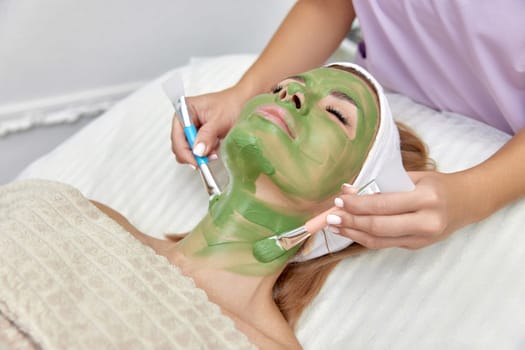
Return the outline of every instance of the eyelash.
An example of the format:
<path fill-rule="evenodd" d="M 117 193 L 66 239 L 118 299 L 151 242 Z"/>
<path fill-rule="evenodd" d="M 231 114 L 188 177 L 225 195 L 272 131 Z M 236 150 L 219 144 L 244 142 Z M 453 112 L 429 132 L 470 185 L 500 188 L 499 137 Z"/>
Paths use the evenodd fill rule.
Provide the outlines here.
<path fill-rule="evenodd" d="M 326 107 L 326 111 L 332 114 L 340 120 L 344 125 L 348 125 L 348 123 L 347 119 L 342 115 L 343 114 L 331 106 Z"/>
<path fill-rule="evenodd" d="M 271 88 L 271 93 L 275 94 L 276 93 L 280 92 L 283 88 L 281 85 L 276 85 Z"/>

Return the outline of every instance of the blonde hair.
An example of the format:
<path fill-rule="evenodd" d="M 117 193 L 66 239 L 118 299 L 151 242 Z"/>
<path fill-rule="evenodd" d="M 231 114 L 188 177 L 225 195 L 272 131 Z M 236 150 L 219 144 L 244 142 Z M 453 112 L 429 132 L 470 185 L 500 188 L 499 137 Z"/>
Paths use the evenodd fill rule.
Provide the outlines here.
<path fill-rule="evenodd" d="M 349 256 L 359 254 L 367 249 L 359 244 L 353 244 L 348 247 L 336 253 L 323 256 L 312 260 L 301 262 L 296 262 L 288 264 L 277 280 L 273 288 L 273 297 L 275 302 L 291 326 L 294 327 L 302 312 L 318 293 L 332 270 L 343 259 Z M 412 171 L 431 170 L 435 169 L 435 165 L 429 157 L 427 149 L 425 145 L 415 133 L 407 127 L 400 123 L 396 123 L 398 127 L 400 135 L 402 157 L 404 166 L 407 171 Z"/>

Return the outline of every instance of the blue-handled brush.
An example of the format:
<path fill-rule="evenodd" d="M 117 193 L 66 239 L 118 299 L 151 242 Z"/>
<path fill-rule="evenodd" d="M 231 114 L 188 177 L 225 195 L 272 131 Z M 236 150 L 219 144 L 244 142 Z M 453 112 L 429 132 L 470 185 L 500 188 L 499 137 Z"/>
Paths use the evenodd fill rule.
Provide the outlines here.
<path fill-rule="evenodd" d="M 184 133 L 189 144 L 192 149 L 197 135 L 197 131 L 189 114 L 185 96 L 180 96 L 175 106 L 177 110 L 177 114 L 184 128 Z M 210 195 L 210 199 L 217 195 L 220 195 L 221 191 L 207 164 L 208 164 L 208 158 L 200 156 L 194 155 L 194 157 L 200 170 L 202 177 L 209 195 Z"/>
<path fill-rule="evenodd" d="M 197 131 L 192 121 L 188 108 L 184 94 L 184 89 L 181 75 L 176 75 L 163 84 L 164 91 L 176 109 L 176 113 L 183 126 L 186 138 L 192 150 L 197 133 Z M 194 155 L 202 178 L 210 198 L 210 200 L 216 196 L 221 194 L 221 190 L 208 166 L 208 158 Z"/>

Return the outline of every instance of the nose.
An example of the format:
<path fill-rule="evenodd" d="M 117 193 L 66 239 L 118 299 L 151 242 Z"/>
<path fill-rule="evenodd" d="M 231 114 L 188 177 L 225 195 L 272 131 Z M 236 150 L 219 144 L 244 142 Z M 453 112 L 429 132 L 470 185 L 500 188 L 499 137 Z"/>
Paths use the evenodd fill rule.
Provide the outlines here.
<path fill-rule="evenodd" d="M 284 102 L 290 102 L 297 110 L 301 110 L 304 105 L 304 93 L 300 84 L 291 83 L 282 89 L 278 94 L 280 100 Z"/>

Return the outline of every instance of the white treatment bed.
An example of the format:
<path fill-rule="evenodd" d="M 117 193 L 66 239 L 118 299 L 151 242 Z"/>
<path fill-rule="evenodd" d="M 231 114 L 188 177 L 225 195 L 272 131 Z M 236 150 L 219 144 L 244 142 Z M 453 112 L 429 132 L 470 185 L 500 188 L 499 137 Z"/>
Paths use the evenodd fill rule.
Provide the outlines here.
<path fill-rule="evenodd" d="M 503 209 L 485 221 L 464 228 L 445 241 L 417 251 L 391 249 L 369 252 L 342 262 L 331 275 L 319 295 L 304 313 L 295 332 L 306 349 L 525 349 L 525 200 Z M 167 232 L 183 232 L 192 228 L 207 210 L 207 197 L 197 172 L 176 162 L 170 148 L 170 131 L 173 108 L 161 89 L 161 83 L 174 72 L 169 72 L 123 100 L 50 153 L 33 163 L 20 174 L 18 178 L 42 178 L 60 181 L 73 185 L 89 198 L 102 202 L 118 210 L 142 231 L 158 237 Z M 492 154 L 511 137 L 485 125 L 455 114 L 437 112 L 396 94 L 388 94 L 394 115 L 417 131 L 429 146 L 431 155 L 441 171 L 449 172 L 463 169 L 481 162 Z M 189 95 L 221 89 L 234 83 L 255 58 L 250 55 L 234 55 L 195 61 L 181 68 Z"/>

